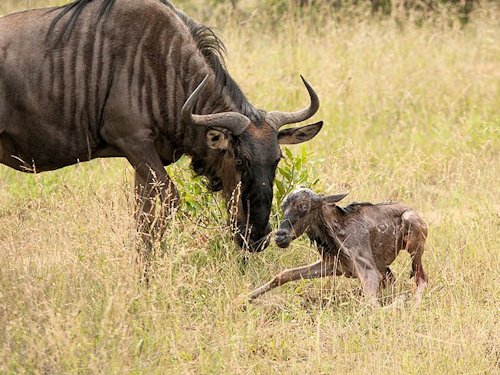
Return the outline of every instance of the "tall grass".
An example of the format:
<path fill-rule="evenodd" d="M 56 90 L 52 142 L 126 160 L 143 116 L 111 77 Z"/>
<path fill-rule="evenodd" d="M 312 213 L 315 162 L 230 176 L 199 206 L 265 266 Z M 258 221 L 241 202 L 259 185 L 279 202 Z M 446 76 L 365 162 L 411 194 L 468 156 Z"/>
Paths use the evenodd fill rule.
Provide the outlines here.
<path fill-rule="evenodd" d="M 264 252 L 246 257 L 233 246 L 225 222 L 217 218 L 224 205 L 201 188 L 199 180 L 192 181 L 185 161 L 168 169 L 192 203 L 183 207 L 163 245 L 165 252 L 155 261 L 155 276 L 148 289 L 138 282 L 132 214 L 132 169 L 122 160 L 97 161 L 30 177 L 0 166 L 0 373 L 255 373 L 330 373 L 491 374 L 500 372 L 499 276 L 499 226 L 500 30 L 498 9 L 491 6 L 481 9 L 466 28 L 449 27 L 449 23 L 436 21 L 418 27 L 411 23 L 357 19 L 344 22 L 317 13 L 313 21 L 290 13 L 276 17 L 261 10 L 224 22 L 213 19 L 229 50 L 228 68 L 253 103 L 265 109 L 294 110 L 307 104 L 307 96 L 298 76 L 301 72 L 316 89 L 321 99 L 321 111 L 315 118 L 327 121 L 323 131 L 305 147 L 311 164 L 310 177 L 319 176 L 318 189 L 331 193 L 350 190 L 350 200 L 400 200 L 416 208 L 429 222 L 430 232 L 424 263 L 431 282 L 419 309 L 409 303 L 397 308 L 368 309 L 362 301 L 358 281 L 342 278 L 298 282 L 275 290 L 254 304 L 243 307 L 245 294 L 279 270 L 313 261 L 318 256 L 306 241 L 298 241 L 285 251 L 272 246 Z M 400 296 L 410 298 L 409 257 L 404 254 L 395 262 L 396 286 L 382 294 L 386 305 Z M 0 12 L 50 3 L 42 1 L 1 2 Z"/>

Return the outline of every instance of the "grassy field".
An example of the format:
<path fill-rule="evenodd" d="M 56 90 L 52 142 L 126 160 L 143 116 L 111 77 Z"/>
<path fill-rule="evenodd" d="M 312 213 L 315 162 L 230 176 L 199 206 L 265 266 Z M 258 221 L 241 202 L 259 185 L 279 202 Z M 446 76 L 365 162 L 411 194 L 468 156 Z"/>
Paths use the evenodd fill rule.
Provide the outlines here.
<path fill-rule="evenodd" d="M 322 133 L 304 149 L 292 145 L 293 154 L 310 153 L 301 171 L 319 180 L 315 188 L 330 193 L 351 191 L 346 202 L 396 200 L 412 205 L 428 221 L 430 234 L 423 262 L 431 281 L 419 309 L 411 305 L 410 257 L 402 253 L 394 266 L 396 285 L 383 293 L 384 308 L 368 308 L 361 299 L 359 281 L 342 278 L 305 281 L 283 286 L 243 309 L 245 295 L 278 271 L 316 260 L 316 251 L 304 240 L 296 242 L 286 251 L 273 246 L 262 253 L 246 257 L 234 247 L 227 227 L 217 210 L 224 210 L 222 200 L 205 192 L 200 181 L 192 180 L 185 160 L 170 168 L 186 201 L 163 245 L 164 253 L 155 261 L 155 276 L 149 289 L 139 283 L 135 256 L 131 167 L 123 160 L 97 161 L 30 177 L 0 165 L 0 373 L 164 373 L 341 374 L 500 374 L 500 227 L 500 133 L 500 11 L 490 6 L 477 12 L 468 28 L 451 27 L 441 20 L 420 27 L 391 21 L 357 20 L 340 23 L 323 14 L 313 21 L 290 14 L 270 23 L 267 12 L 258 9 L 241 21 L 214 21 L 228 49 L 228 68 L 254 104 L 262 108 L 290 110 L 305 106 L 308 98 L 298 76 L 302 73 L 317 90 L 322 106 L 315 118 L 327 121 Z M 0 14 L 50 3 L 46 1 L 6 1 L 0 4 Z M 409 301 L 397 307 L 387 306 L 400 295 Z"/>

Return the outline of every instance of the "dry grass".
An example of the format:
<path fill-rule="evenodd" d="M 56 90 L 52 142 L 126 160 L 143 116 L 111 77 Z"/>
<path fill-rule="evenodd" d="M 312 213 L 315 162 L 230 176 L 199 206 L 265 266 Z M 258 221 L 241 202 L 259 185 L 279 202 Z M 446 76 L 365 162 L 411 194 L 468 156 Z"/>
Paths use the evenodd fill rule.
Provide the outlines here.
<path fill-rule="evenodd" d="M 317 89 L 323 104 L 317 118 L 328 122 L 322 134 L 307 146 L 322 188 L 329 192 L 351 190 L 351 200 L 401 200 L 415 207 L 430 223 L 430 235 L 424 261 L 431 282 L 419 310 L 407 304 L 399 308 L 368 309 L 360 299 L 358 282 L 341 278 L 300 282 L 280 288 L 242 310 L 243 296 L 282 268 L 303 264 L 317 257 L 305 240 L 284 251 L 274 246 L 244 262 L 242 254 L 235 249 L 221 220 L 207 220 L 217 212 L 208 196 L 199 198 L 197 204 L 206 206 L 197 216 L 185 208 L 165 242 L 165 253 L 156 262 L 156 276 L 148 290 L 137 282 L 131 200 L 132 171 L 124 161 L 98 161 L 31 177 L 0 166 L 0 373 L 282 373 L 328 373 L 491 374 L 500 372 L 499 275 L 499 222 L 500 34 L 498 9 L 484 9 L 473 24 L 462 30 L 435 24 L 419 28 L 406 24 L 403 30 L 391 22 L 354 22 L 339 24 L 325 18 L 314 24 L 289 15 L 273 26 L 265 22 L 265 14 L 256 12 L 242 23 L 220 23 L 220 29 L 229 51 L 229 69 L 252 101 L 262 108 L 287 110 L 300 107 L 308 100 L 297 74 L 302 73 Z M 405 254 L 394 265 L 398 280 L 393 290 L 383 293 L 388 303 L 398 295 L 410 296 L 409 259 Z M 182 163 L 170 168 L 185 191 L 197 191 Z M 0 12 L 48 3 L 41 1 L 2 1 Z"/>

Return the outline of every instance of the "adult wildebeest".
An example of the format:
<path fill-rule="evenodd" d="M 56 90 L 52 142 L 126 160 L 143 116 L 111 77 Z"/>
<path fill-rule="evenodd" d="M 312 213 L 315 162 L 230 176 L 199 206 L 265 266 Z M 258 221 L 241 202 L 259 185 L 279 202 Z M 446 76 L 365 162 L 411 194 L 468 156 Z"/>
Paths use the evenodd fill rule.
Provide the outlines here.
<path fill-rule="evenodd" d="M 279 145 L 304 142 L 315 136 L 321 128 L 322 123 L 297 128 L 280 130 L 283 125 L 301 122 L 313 116 L 319 106 L 318 97 L 304 79 L 312 103 L 305 109 L 291 113 L 262 111 L 252 106 L 226 70 L 222 59 L 223 45 L 210 29 L 193 21 L 166 0 L 79 0 L 62 7 L 36 10 L 13 14 L 0 19 L 0 162 L 21 171 L 36 172 L 52 170 L 80 162 L 102 157 L 126 157 L 136 171 L 136 186 L 139 193 L 140 221 L 148 222 L 154 210 L 154 198 L 160 197 L 167 208 L 175 204 L 179 197 L 164 168 L 186 154 L 192 158 L 192 166 L 195 172 L 208 178 L 211 191 L 222 190 L 225 196 L 236 201 L 238 233 L 236 239 L 239 245 L 255 252 L 266 248 L 275 173 L 281 154 Z"/>
<path fill-rule="evenodd" d="M 424 271 L 421 260 L 427 235 L 427 226 L 420 216 L 410 208 L 397 203 L 353 203 L 343 208 L 335 204 L 348 194 L 321 196 L 308 189 L 298 189 L 288 195 L 283 202 L 282 207 L 284 218 L 276 234 L 276 243 L 284 249 L 294 240 L 306 232 L 311 241 L 315 243 L 321 256 L 321 260 L 307 266 L 284 271 L 276 276 L 271 281 L 252 292 L 249 298 L 254 299 L 266 292 L 289 281 L 322 277 L 335 274 L 350 277 L 356 277 L 361 280 L 365 296 L 369 298 L 372 304 L 377 304 L 377 293 L 379 285 L 394 281 L 394 277 L 389 267 L 401 250 L 406 249 L 412 257 L 412 271 L 416 284 L 415 301 L 418 305 L 427 283 L 427 277 Z"/>

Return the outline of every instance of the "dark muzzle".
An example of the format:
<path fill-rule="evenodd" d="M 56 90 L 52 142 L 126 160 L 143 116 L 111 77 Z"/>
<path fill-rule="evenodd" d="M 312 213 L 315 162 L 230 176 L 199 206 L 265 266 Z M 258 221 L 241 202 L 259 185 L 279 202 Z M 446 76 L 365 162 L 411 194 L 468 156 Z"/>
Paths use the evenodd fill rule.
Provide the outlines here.
<path fill-rule="evenodd" d="M 264 230 L 255 230 L 255 227 L 250 226 L 249 230 L 244 226 L 239 226 L 239 232 L 235 236 L 235 240 L 239 247 L 245 250 L 252 252 L 258 252 L 262 251 L 268 247 L 270 243 L 271 226 L 268 223 Z"/>

